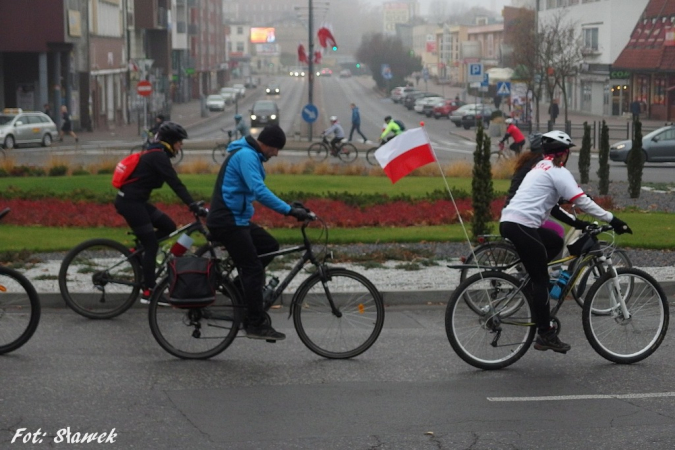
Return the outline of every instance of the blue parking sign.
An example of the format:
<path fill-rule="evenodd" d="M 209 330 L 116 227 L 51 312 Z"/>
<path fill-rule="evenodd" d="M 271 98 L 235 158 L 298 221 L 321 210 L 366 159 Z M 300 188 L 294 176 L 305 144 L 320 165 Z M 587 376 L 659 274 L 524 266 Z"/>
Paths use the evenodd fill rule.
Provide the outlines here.
<path fill-rule="evenodd" d="M 310 103 L 302 108 L 301 114 L 304 121 L 308 123 L 313 123 L 317 120 L 318 116 L 318 110 L 316 106 Z"/>

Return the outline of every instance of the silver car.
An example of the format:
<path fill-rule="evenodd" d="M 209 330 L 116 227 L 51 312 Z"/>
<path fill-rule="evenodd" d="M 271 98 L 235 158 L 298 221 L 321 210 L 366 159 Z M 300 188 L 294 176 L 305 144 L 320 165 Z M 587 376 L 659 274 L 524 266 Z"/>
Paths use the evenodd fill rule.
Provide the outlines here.
<path fill-rule="evenodd" d="M 660 128 L 645 135 L 642 140 L 642 156 L 643 162 L 675 162 L 675 126 L 666 126 Z M 615 143 L 610 147 L 609 158 L 613 161 L 627 163 L 628 155 L 632 147 L 632 140 L 626 140 Z"/>
<path fill-rule="evenodd" d="M 50 117 L 41 112 L 25 112 L 19 108 L 5 109 L 0 116 L 0 144 L 6 149 L 11 149 L 21 144 L 40 144 L 46 147 L 51 145 L 58 132 L 56 124 L 52 121 Z"/>

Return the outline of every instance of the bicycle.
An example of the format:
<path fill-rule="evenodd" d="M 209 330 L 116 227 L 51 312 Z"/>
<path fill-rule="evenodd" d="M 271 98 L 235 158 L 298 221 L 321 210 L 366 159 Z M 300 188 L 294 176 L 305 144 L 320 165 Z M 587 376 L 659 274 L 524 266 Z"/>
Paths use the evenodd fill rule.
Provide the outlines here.
<path fill-rule="evenodd" d="M 118 241 L 102 238 L 88 240 L 75 247 L 65 256 L 60 267 L 58 278 L 60 292 L 66 304 L 75 312 L 90 319 L 110 319 L 122 314 L 132 306 L 137 299 L 142 287 L 142 256 L 143 249 L 138 239 L 134 236 L 134 246 L 130 248 Z M 162 243 L 169 241 L 183 233 L 190 235 L 197 233 L 206 236 L 207 232 L 199 216 L 193 212 L 195 221 L 183 226 L 160 240 L 160 250 L 157 256 L 157 263 L 156 279 L 164 275 L 170 253 L 167 245 L 161 247 Z"/>
<path fill-rule="evenodd" d="M 130 149 L 130 154 L 131 154 L 145 150 L 147 150 L 149 146 L 155 142 L 153 134 L 148 130 L 146 129 L 141 132 L 141 136 L 143 140 L 143 143 L 135 146 Z M 182 160 L 184 156 L 183 148 L 181 148 L 174 158 L 171 158 L 172 165 L 177 166 Z"/>
<path fill-rule="evenodd" d="M 583 329 L 587 339 L 595 351 L 606 360 L 621 364 L 629 364 L 643 360 L 656 351 L 665 337 L 669 320 L 669 308 L 667 298 L 658 282 L 644 271 L 634 268 L 615 268 L 611 259 L 605 256 L 599 246 L 597 235 L 612 228 L 608 225 L 592 225 L 583 231 L 581 240 L 577 241 L 575 254 L 550 263 L 549 266 L 571 262 L 572 271 L 568 284 L 564 285 L 558 299 L 552 299 L 551 320 L 557 334 L 562 326 L 556 316 L 565 298 L 580 278 L 584 267 L 601 264 L 606 267 L 604 274 L 591 285 L 585 299 L 582 314 Z M 530 291 L 524 288 L 530 280 L 526 272 L 517 278 L 493 267 L 483 267 L 484 271 L 470 276 L 455 289 L 448 302 L 445 319 L 446 333 L 452 347 L 461 359 L 475 367 L 487 370 L 500 369 L 513 364 L 527 352 L 534 338 L 536 329 L 532 316 Z"/>
<path fill-rule="evenodd" d="M 512 274 L 525 271 L 523 267 L 514 263 L 519 260 L 519 256 L 511 242 L 499 235 L 482 235 L 478 237 L 479 246 L 474 249 L 473 253 L 461 258 L 464 265 L 460 270 L 460 282 L 464 281 L 471 275 L 478 272 L 475 261 L 482 267 L 505 267 L 507 272 Z M 614 232 L 608 232 L 608 240 L 598 241 L 601 248 L 606 257 L 612 257 L 615 267 L 632 267 L 632 262 L 624 250 L 616 248 L 615 236 Z M 572 289 L 571 294 L 579 306 L 583 308 L 584 294 L 590 278 L 599 279 L 604 273 L 604 268 L 600 265 L 589 267 L 584 267 L 584 272 L 577 286 Z M 564 236 L 564 243 L 561 257 L 569 256 L 568 245 L 580 237 L 581 231 L 571 227 Z M 576 218 L 578 214 L 573 203 L 570 210 Z M 553 274 L 560 271 L 561 267 L 555 265 L 552 270 Z"/>
<path fill-rule="evenodd" d="M 32 283 L 18 271 L 5 266 L 0 266 L 0 354 L 9 353 L 21 347 L 32 337 L 38 326 L 41 314 L 41 306 L 39 297 Z M 10 208 L 5 208 L 0 214 L 0 220 L 10 212 Z"/>
<path fill-rule="evenodd" d="M 505 148 L 504 143 L 500 142 L 497 150 L 491 150 L 490 154 L 490 158 L 496 157 L 495 158 L 497 162 L 509 160 L 520 155 L 520 152 L 515 152 L 509 148 Z"/>
<path fill-rule="evenodd" d="M 329 154 L 334 157 L 336 157 L 345 162 L 350 163 L 356 160 L 358 156 L 358 151 L 354 145 L 348 142 L 338 142 L 334 148 L 325 136 L 322 137 L 322 142 L 312 143 L 308 149 L 308 155 L 311 160 L 318 162 L 325 160 Z"/>
<path fill-rule="evenodd" d="M 269 284 L 264 295 L 264 308 L 267 312 L 274 304 L 281 300 L 283 292 L 308 262 L 314 270 L 301 284 L 294 293 L 290 305 L 289 314 L 300 339 L 312 352 L 329 359 L 347 359 L 362 354 L 375 343 L 383 327 L 385 313 L 383 299 L 379 291 L 365 276 L 344 268 L 330 267 L 326 264 L 327 224 L 317 218 L 321 226 L 321 236 L 325 235 L 324 249 L 316 252 L 306 231 L 311 221 L 305 221 L 300 228 L 303 244 L 264 255 L 258 257 L 278 256 L 303 252 L 286 277 L 277 285 L 273 282 Z M 210 242 L 196 251 L 196 255 L 204 255 L 213 259 L 218 267 L 217 293 L 215 301 L 210 306 L 191 308 L 164 308 L 158 305 L 162 298 L 169 298 L 169 282 L 168 277 L 159 282 L 151 299 L 149 311 L 150 330 L 162 349 L 175 356 L 184 359 L 206 359 L 218 355 L 231 345 L 241 327 L 246 308 L 241 286 L 233 278 L 235 267 L 231 259 L 216 253 L 222 248 L 217 242 Z M 265 318 L 271 323 L 268 313 Z"/>
<path fill-rule="evenodd" d="M 223 143 L 216 143 L 216 145 L 213 149 L 212 153 L 212 157 L 215 163 L 219 164 L 219 165 L 223 163 L 227 156 L 227 149 L 229 145 L 232 141 L 233 131 L 231 130 L 227 130 L 221 127 L 221 130 L 228 135 L 228 141 Z"/>
<path fill-rule="evenodd" d="M 377 160 L 375 156 L 375 152 L 384 144 L 382 142 L 380 145 L 373 147 L 369 148 L 366 152 L 366 159 L 369 164 L 375 166 L 379 166 L 379 162 Z"/>

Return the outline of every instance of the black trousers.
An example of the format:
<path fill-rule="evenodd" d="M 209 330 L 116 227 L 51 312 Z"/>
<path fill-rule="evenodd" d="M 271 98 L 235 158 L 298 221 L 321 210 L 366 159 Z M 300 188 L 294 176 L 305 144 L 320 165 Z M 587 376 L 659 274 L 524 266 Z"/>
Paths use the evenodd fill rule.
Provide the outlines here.
<path fill-rule="evenodd" d="M 143 287 L 146 289 L 153 289 L 156 284 L 155 276 L 156 262 L 156 257 L 159 246 L 158 241 L 176 230 L 176 224 L 169 216 L 149 203 L 141 201 L 126 200 L 118 195 L 115 201 L 115 207 L 118 213 L 123 216 L 130 227 L 140 242 L 144 249 L 141 260 L 143 271 Z"/>
<path fill-rule="evenodd" d="M 265 278 L 265 267 L 272 261 L 273 257 L 258 258 L 258 255 L 274 252 L 279 249 L 279 245 L 275 238 L 262 228 L 251 222 L 249 226 L 235 226 L 220 228 L 210 228 L 209 230 L 214 240 L 223 244 L 231 257 L 238 271 L 243 288 L 248 313 L 247 324 L 258 325 L 264 320 L 263 298 L 262 293 Z"/>
<path fill-rule="evenodd" d="M 351 141 L 353 136 L 354 131 L 357 131 L 360 136 L 365 140 L 363 141 L 367 140 L 366 136 L 361 132 L 360 128 L 360 124 L 356 124 L 352 123 L 352 126 L 349 135 L 349 141 Z"/>
<path fill-rule="evenodd" d="M 540 332 L 550 329 L 549 284 L 549 276 L 547 263 L 555 258 L 562 249 L 564 241 L 556 232 L 547 228 L 529 228 L 513 222 L 500 222 L 500 232 L 502 236 L 509 239 L 515 247 L 523 265 L 531 277 L 531 283 L 528 287 L 533 295 L 533 313 L 537 327 Z"/>

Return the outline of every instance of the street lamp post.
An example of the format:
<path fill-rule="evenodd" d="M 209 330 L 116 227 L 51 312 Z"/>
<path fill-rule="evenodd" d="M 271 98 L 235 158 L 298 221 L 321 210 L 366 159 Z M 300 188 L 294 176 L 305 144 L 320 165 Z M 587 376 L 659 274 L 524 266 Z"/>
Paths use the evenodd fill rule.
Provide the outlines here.
<path fill-rule="evenodd" d="M 313 4 L 312 0 L 308 0 L 309 11 L 308 24 L 309 31 L 308 34 L 308 95 L 308 103 L 313 105 L 313 83 L 314 77 L 313 64 L 314 52 L 313 29 Z M 313 127 L 311 121 L 308 128 L 309 132 L 308 140 L 311 142 L 313 138 Z"/>

